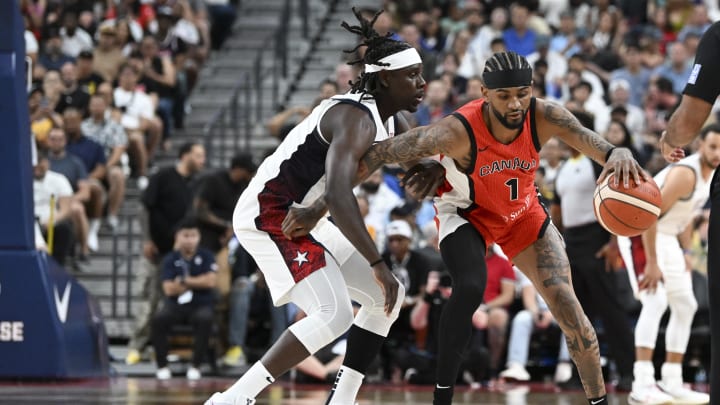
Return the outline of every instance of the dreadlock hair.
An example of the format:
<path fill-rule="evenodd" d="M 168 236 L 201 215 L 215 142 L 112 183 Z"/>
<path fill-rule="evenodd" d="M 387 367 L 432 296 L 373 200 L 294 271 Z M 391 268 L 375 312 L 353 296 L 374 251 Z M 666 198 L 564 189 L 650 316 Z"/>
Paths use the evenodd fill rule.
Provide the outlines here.
<path fill-rule="evenodd" d="M 532 69 L 526 58 L 513 51 L 502 52 L 495 53 L 485 62 L 484 72 L 508 71 L 513 70 Z"/>
<path fill-rule="evenodd" d="M 388 66 L 388 64 L 379 61 L 380 59 L 412 47 L 406 42 L 393 40 L 390 32 L 385 35 L 380 35 L 372 27 L 383 10 L 378 11 L 370 21 L 366 20 L 354 6 L 352 10 L 360 24 L 356 26 L 350 26 L 347 22 L 343 21 L 340 25 L 348 31 L 361 37 L 362 41 L 354 48 L 350 50 L 344 50 L 345 53 L 354 54 L 360 47 L 367 46 L 364 57 L 348 62 L 349 65 L 354 65 L 362 63 L 367 64 L 373 64 L 381 66 Z M 363 93 L 362 99 L 367 93 L 374 97 L 380 88 L 377 72 L 371 73 L 361 73 L 358 79 L 354 82 L 350 82 L 352 93 Z"/>

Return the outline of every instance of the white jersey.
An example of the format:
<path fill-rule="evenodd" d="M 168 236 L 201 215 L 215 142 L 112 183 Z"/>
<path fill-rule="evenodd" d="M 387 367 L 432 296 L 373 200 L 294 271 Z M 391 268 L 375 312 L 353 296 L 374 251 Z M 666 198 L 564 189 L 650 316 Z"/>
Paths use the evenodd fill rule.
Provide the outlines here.
<path fill-rule="evenodd" d="M 241 196 L 238 205 L 251 206 L 258 204 L 258 196 L 264 192 L 272 192 L 284 198 L 283 204 L 288 204 L 286 208 L 293 203 L 304 205 L 309 204 L 324 193 L 326 177 L 325 172 L 325 160 L 329 144 L 321 132 L 319 125 L 326 112 L 335 105 L 342 103 L 350 103 L 366 109 L 373 119 L 377 129 L 375 142 L 383 141 L 394 135 L 394 123 L 392 118 L 388 120 L 388 129 L 383 122 L 373 99 L 360 100 L 360 94 L 349 94 L 339 95 L 322 101 L 309 115 L 292 130 L 274 153 L 261 164 L 250 184 Z"/>
<path fill-rule="evenodd" d="M 334 106 L 341 103 L 349 103 L 367 111 L 374 121 L 376 127 L 375 142 L 383 141 L 394 135 L 394 121 L 390 117 L 387 127 L 382 121 L 374 100 L 370 98 L 361 100 L 361 94 L 344 94 L 322 101 L 309 115 L 291 131 L 275 152 L 260 165 L 255 176 L 241 196 L 236 206 L 233 217 L 234 230 L 241 244 L 252 255 L 265 277 L 275 303 L 280 304 L 288 301 L 288 293 L 295 284 L 326 265 L 325 253 L 329 252 L 341 266 L 356 250 L 335 226 L 323 218 L 308 236 L 288 240 L 282 235 L 281 225 L 290 207 L 296 205 L 309 205 L 324 193 L 326 181 L 325 163 L 329 143 L 320 130 L 320 123 L 324 115 Z"/>
<path fill-rule="evenodd" d="M 655 181 L 661 189 L 669 171 L 673 166 L 680 165 L 690 167 L 695 173 L 695 186 L 691 195 L 685 199 L 679 199 L 670 207 L 668 211 L 659 218 L 657 225 L 658 232 L 674 236 L 680 234 L 700 211 L 707 201 L 709 194 L 711 180 L 713 173 L 710 174 L 707 180 L 702 177 L 700 155 L 696 153 L 681 160 L 675 164 L 665 168 L 654 177 Z"/>

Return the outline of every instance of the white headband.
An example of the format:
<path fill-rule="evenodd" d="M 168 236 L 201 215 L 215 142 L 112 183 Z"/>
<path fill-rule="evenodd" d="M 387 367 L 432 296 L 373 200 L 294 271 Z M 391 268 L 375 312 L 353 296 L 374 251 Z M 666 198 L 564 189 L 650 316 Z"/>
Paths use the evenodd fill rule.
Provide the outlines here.
<path fill-rule="evenodd" d="M 422 60 L 415 48 L 409 48 L 404 50 L 380 59 L 379 62 L 389 64 L 388 66 L 383 66 L 372 64 L 365 64 L 365 73 L 372 73 L 384 70 L 397 70 L 416 64 L 422 63 Z"/>

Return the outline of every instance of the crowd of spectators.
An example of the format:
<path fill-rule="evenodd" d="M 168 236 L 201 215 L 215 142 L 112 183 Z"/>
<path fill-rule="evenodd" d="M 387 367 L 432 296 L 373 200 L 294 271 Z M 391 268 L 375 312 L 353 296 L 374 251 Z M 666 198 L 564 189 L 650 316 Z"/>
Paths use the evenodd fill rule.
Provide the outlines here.
<path fill-rule="evenodd" d="M 239 366 L 261 353 L 291 321 L 303 316 L 296 308 L 272 308 L 260 271 L 232 235 L 232 209 L 257 167 L 251 156 L 238 154 L 224 170 L 201 176 L 206 155 L 200 143 L 182 144 L 177 164 L 146 178 L 156 149 L 169 147 L 173 129 L 182 126 L 185 100 L 211 45 L 215 46 L 228 32 L 208 22 L 227 17 L 227 5 L 221 0 L 192 1 L 175 0 L 96 2 L 64 2 L 24 1 L 28 50 L 35 63 L 29 101 L 33 133 L 41 152 L 35 172 L 36 211 L 42 226 L 47 224 L 49 195 L 57 196 L 56 229 L 77 236 L 77 257 L 83 259 L 94 249 L 101 217 L 114 228 L 128 175 L 145 191 L 142 198 L 145 228 L 144 256 L 148 305 L 139 318 L 127 362 L 139 362 L 151 337 L 157 354 L 167 353 L 166 336 L 161 333 L 181 314 L 198 328 L 196 351 L 206 350 L 209 335 L 219 340 L 228 349 L 222 359 L 227 366 Z M 381 2 L 387 12 L 380 15 L 374 29 L 411 43 L 423 56 L 427 95 L 417 113 L 406 116 L 415 125 L 431 124 L 467 102 L 481 97 L 483 63 L 494 51 L 511 50 L 526 56 L 534 68 L 534 95 L 562 103 L 613 144 L 631 147 L 638 159 L 652 175 L 665 166 L 656 144 L 691 72 L 694 53 L 701 35 L 720 15 L 717 2 L 681 0 L 657 1 L 614 0 L 458 1 L 395 1 Z M 377 378 L 396 382 L 431 383 L 437 339 L 436 320 L 452 289 L 439 254 L 432 202 L 408 200 L 399 186 L 403 170 L 389 165 L 369 178 L 355 190 L 368 230 L 408 294 L 399 321 L 394 325 L 377 364 Z M 488 289 L 473 319 L 474 333 L 461 381 L 475 383 L 531 379 L 527 364 L 557 364 L 554 381 L 567 384 L 573 373 L 560 333 L 544 303 L 497 246 L 488 257 Z M 289 107 L 267 121 L 268 134 L 281 139 L 321 100 L 346 91 L 359 71 L 340 56 L 333 75 L 321 83 L 315 104 Z M 572 157 L 563 145 L 551 140 L 542 151 L 536 186 L 548 205 L 555 200 L 555 180 L 560 167 Z M 339 364 L 344 348 L 341 340 L 299 367 L 298 374 L 310 380 L 325 380 Z M 707 211 L 699 215 L 694 240 L 695 270 L 703 274 L 702 257 L 706 248 Z M 616 260 L 611 266 L 619 295 L 623 290 L 624 265 Z M 157 310 L 159 304 L 177 309 L 198 299 L 198 312 Z M 630 320 L 638 311 L 636 300 L 619 297 Z M 201 353 L 196 353 L 188 378 L 200 378 Z M 209 323 L 205 306 L 214 305 L 219 326 Z M 170 378 L 164 358 L 158 360 L 158 378 Z M 205 292 L 210 288 L 220 292 L 211 299 Z"/>
<path fill-rule="evenodd" d="M 72 188 L 70 207 L 73 213 L 68 232 L 57 233 L 53 250 L 54 257 L 79 272 L 88 267 L 90 254 L 100 249 L 98 236 L 103 222 L 112 231 L 118 227 L 128 179 L 143 191 L 148 185 L 148 172 L 159 148 L 170 150 L 174 130 L 181 128 L 188 105 L 187 98 L 197 79 L 197 75 L 211 48 L 218 48 L 229 34 L 236 13 L 235 6 L 226 0 L 21 0 L 20 5 L 25 25 L 25 48 L 30 61 L 32 81 L 28 96 L 31 130 L 37 147 L 49 160 L 49 169 L 66 177 Z M 50 202 L 36 197 L 35 212 L 48 212 Z M 35 196 L 49 193 L 40 177 L 35 178 Z M 47 234 L 48 218 L 38 214 L 42 234 Z M 56 195 L 56 210 L 60 208 L 60 196 Z"/>
<path fill-rule="evenodd" d="M 485 60 L 496 51 L 512 50 L 526 57 L 534 68 L 533 95 L 561 103 L 577 115 L 581 122 L 616 145 L 629 147 L 646 170 L 654 175 L 667 164 L 657 151 L 657 143 L 692 71 L 697 43 L 706 29 L 720 17 L 718 2 L 681 0 L 669 1 L 577 0 L 483 1 L 382 1 L 385 10 L 373 27 L 379 32 L 410 43 L 423 56 L 426 97 L 416 113 L 405 115 L 411 125 L 425 125 L 439 120 L 467 102 L 481 97 L 482 75 Z M 355 191 L 369 231 L 408 293 L 404 309 L 389 336 L 379 362 L 380 373 L 386 380 L 432 383 L 435 337 L 434 325 L 442 305 L 451 292 L 438 252 L 431 247 L 437 242 L 431 201 L 417 202 L 406 199 L 398 184 L 403 172 L 398 167 L 386 167 L 359 186 Z M 490 265 L 490 261 L 505 261 L 500 251 L 488 257 L 489 279 L 485 299 L 474 318 L 475 333 L 467 355 L 476 362 L 465 364 L 462 380 L 472 383 L 531 379 L 527 363 L 557 364 L 554 379 L 558 384 L 576 384 L 565 344 L 546 306 L 517 269 L 513 272 L 497 270 L 505 265 Z M 613 271 L 587 280 L 605 283 L 611 300 L 589 292 L 580 298 L 584 308 L 600 306 L 588 314 L 609 328 L 600 341 L 610 340 L 610 351 L 602 353 L 615 365 L 613 378 L 620 389 L 629 390 L 632 379 L 632 364 L 613 355 L 632 359 L 631 330 L 622 324 L 632 324 L 640 307 L 631 295 L 623 263 L 614 250 L 602 253 Z M 552 139 L 543 149 L 536 184 L 548 208 L 555 202 L 555 181 L 559 168 L 572 157 L 566 146 Z M 320 94 L 312 105 L 291 106 L 268 121 L 269 134 L 281 138 L 326 95 Z M 693 248 L 694 272 L 705 273 L 702 259 L 706 246 L 707 209 L 697 216 Z M 339 92 L 347 88 L 348 80 L 360 73 L 360 65 L 351 67 L 344 63 L 358 55 L 342 56 L 332 77 Z M 618 318 L 610 329 L 605 316 Z M 364 16 L 371 18 L 375 10 L 367 9 Z M 398 221 L 407 221 L 409 228 L 398 226 Z M 612 242 L 600 247 L 617 249 Z M 719 107 L 709 120 L 717 120 Z M 592 214 L 592 206 L 579 209 Z"/>

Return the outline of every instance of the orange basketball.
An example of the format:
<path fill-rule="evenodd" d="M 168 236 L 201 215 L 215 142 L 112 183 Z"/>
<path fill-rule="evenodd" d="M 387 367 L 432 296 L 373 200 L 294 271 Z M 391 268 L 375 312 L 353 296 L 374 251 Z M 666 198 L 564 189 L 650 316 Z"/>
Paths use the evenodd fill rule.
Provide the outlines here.
<path fill-rule="evenodd" d="M 625 189 L 621 181 L 616 188 L 611 182 L 614 177 L 614 173 L 606 177 L 604 181 L 596 187 L 593 203 L 596 216 L 600 224 L 608 231 L 619 236 L 637 236 L 654 224 L 657 220 L 661 210 L 661 194 L 657 185 L 652 179 L 637 185 L 631 180 L 631 188 Z"/>

